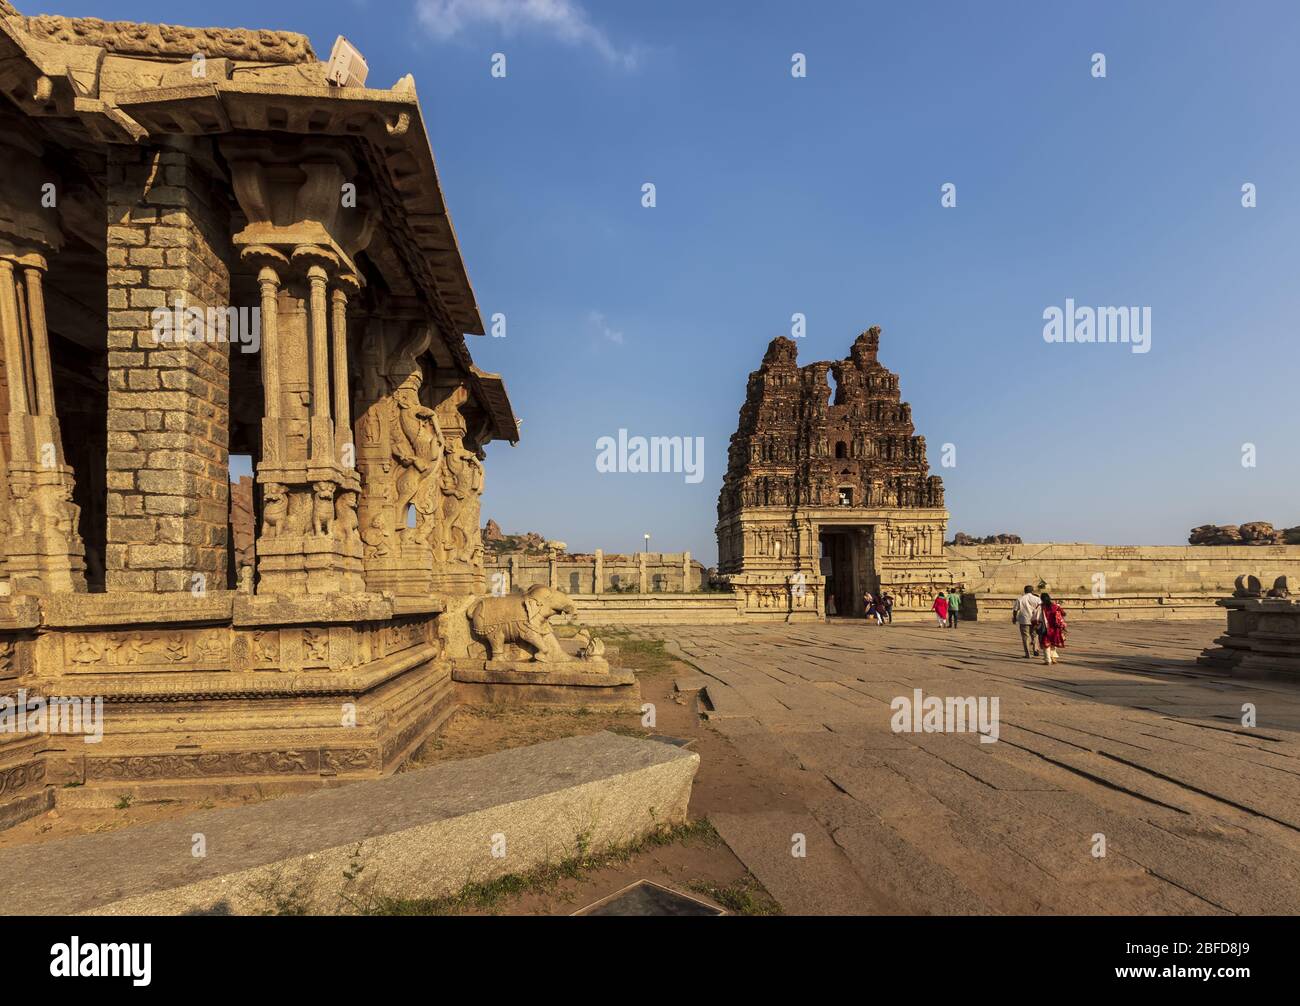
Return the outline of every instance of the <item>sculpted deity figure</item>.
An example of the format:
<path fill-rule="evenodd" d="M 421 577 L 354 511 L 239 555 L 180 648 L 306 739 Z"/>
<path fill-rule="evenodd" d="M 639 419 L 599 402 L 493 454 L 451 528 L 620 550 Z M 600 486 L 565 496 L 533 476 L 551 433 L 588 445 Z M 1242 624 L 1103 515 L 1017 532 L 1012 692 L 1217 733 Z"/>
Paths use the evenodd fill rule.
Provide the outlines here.
<path fill-rule="evenodd" d="M 414 506 L 416 513 L 416 528 L 403 527 L 403 533 L 417 543 L 428 544 L 433 537 L 435 508 L 430 495 L 435 479 L 438 461 L 443 452 L 444 439 L 434 410 L 423 405 L 418 398 L 418 377 L 413 385 L 408 382 L 394 392 L 393 401 L 396 422 L 391 452 L 399 468 L 396 487 L 396 511 L 399 519 L 404 518 L 408 506 Z"/>
<path fill-rule="evenodd" d="M 403 540 L 428 545 L 436 536 L 436 509 L 432 494 L 437 483 L 438 467 L 445 441 L 434 410 L 423 404 L 419 397 L 424 374 L 417 357 L 429 346 L 430 332 L 423 328 L 400 346 L 388 374 L 392 389 L 389 414 L 389 443 L 391 456 L 397 467 L 393 504 L 398 533 Z M 413 507 L 416 513 L 415 528 L 407 525 L 408 507 Z"/>
<path fill-rule="evenodd" d="M 441 486 L 444 499 L 444 518 L 446 530 L 444 561 L 473 563 L 481 540 L 478 525 L 477 499 L 482 490 L 483 482 L 482 468 L 476 455 L 459 444 L 448 441 L 445 447 L 444 472 Z"/>

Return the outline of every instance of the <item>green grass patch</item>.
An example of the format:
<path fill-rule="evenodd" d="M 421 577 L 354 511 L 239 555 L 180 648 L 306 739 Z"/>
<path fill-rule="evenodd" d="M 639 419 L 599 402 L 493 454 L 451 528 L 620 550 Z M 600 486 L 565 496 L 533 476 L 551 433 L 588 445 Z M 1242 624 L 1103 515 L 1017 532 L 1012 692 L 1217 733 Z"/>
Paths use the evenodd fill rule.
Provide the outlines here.
<path fill-rule="evenodd" d="M 741 879 L 724 887 L 707 882 L 695 882 L 689 885 L 692 890 L 709 898 L 728 911 L 738 915 L 751 916 L 772 916 L 782 914 L 780 906 L 752 876 L 748 874 Z"/>

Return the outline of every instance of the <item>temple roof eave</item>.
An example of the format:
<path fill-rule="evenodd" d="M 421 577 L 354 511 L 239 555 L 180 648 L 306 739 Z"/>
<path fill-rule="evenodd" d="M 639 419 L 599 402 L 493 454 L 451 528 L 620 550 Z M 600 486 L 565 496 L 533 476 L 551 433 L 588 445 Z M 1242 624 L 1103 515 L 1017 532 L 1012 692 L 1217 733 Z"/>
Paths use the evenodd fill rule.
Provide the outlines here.
<path fill-rule="evenodd" d="M 186 80 L 190 60 L 179 61 L 170 53 L 153 53 L 152 67 L 182 74 L 176 84 L 109 91 L 101 89 L 104 56 L 120 50 L 93 44 L 102 35 L 132 28 L 130 24 L 61 18 L 68 24 L 42 23 L 43 38 L 32 34 L 32 21 L 0 1 L 0 87 L 31 119 L 59 121 L 62 133 L 83 133 L 89 143 L 137 144 L 167 136 L 218 137 L 245 132 L 345 138 L 361 145 L 365 168 L 374 177 L 393 246 L 410 275 L 478 401 L 491 418 L 493 438 L 518 442 L 518 425 L 501 378 L 475 367 L 464 336 L 486 334 L 482 318 L 444 197 L 413 80 L 408 76 L 389 89 L 329 85 L 304 36 L 217 29 L 175 29 L 203 34 L 271 38 L 288 53 L 278 68 L 242 62 L 239 52 L 210 60 L 212 76 Z M 293 63 L 302 66 L 302 79 L 238 79 L 236 75 L 280 74 Z M 85 41 L 72 41 L 67 32 L 83 33 L 87 25 L 93 30 Z"/>
<path fill-rule="evenodd" d="M 162 135 L 212 136 L 240 132 L 270 132 L 314 136 L 338 136 L 363 141 L 372 155 L 366 159 L 396 202 L 384 215 L 388 225 L 401 231 L 394 242 L 431 303 L 444 309 L 444 327 L 462 334 L 484 335 L 482 319 L 445 200 L 415 92 L 348 87 L 297 85 L 291 90 L 275 85 L 218 81 L 161 89 L 120 92 L 112 97 L 113 106 L 152 137 Z"/>
<path fill-rule="evenodd" d="M 478 399 L 492 419 L 494 435 L 492 439 L 508 441 L 513 445 L 519 442 L 518 420 L 514 414 L 504 382 L 499 374 L 484 372 L 476 366 L 471 366 L 471 373 Z"/>

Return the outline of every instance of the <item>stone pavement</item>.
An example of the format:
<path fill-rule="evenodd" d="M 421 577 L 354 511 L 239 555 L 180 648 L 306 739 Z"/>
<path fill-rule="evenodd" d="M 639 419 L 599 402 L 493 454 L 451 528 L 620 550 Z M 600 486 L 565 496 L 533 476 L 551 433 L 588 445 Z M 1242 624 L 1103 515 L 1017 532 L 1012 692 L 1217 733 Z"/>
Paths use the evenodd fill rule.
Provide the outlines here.
<path fill-rule="evenodd" d="M 860 621 L 815 625 L 655 627 L 700 674 L 684 677 L 682 688 L 704 685 L 700 705 L 744 760 L 770 774 L 797 809 L 719 814 L 715 823 L 732 848 L 789 912 L 1280 914 L 1300 913 L 1300 685 L 1229 680 L 1196 665 L 1195 656 L 1223 630 L 1220 622 L 1083 623 L 1071 629 L 1064 661 L 1050 667 L 1022 657 L 1016 629 L 1000 619 L 945 630 L 929 625 L 872 626 Z M 974 733 L 902 733 L 891 730 L 891 701 L 918 688 L 927 696 L 999 698 L 999 740 L 982 744 Z M 790 855 L 795 832 L 806 835 L 807 857 Z M 824 899 L 828 888 L 851 893 L 849 906 Z M 1255 704 L 1257 727 L 1242 726 L 1244 703 Z M 1105 857 L 1092 855 L 1104 835 Z"/>

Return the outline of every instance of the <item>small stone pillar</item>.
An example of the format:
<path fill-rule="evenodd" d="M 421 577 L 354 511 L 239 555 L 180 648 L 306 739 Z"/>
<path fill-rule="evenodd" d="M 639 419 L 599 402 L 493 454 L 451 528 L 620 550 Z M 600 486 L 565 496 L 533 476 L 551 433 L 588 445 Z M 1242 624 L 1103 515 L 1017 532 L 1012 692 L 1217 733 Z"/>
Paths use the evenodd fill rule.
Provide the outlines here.
<path fill-rule="evenodd" d="M 688 550 L 682 553 L 682 574 L 683 580 L 682 589 L 682 593 L 687 593 L 691 592 L 691 574 L 692 570 L 691 559 L 691 554 Z"/>
<path fill-rule="evenodd" d="M 603 593 L 604 567 L 604 556 L 603 549 L 597 548 L 594 553 L 594 576 L 593 593 L 598 594 Z"/>
<path fill-rule="evenodd" d="M 643 551 L 638 553 L 639 579 L 639 592 L 643 594 L 649 592 L 648 567 L 648 553 Z"/>

